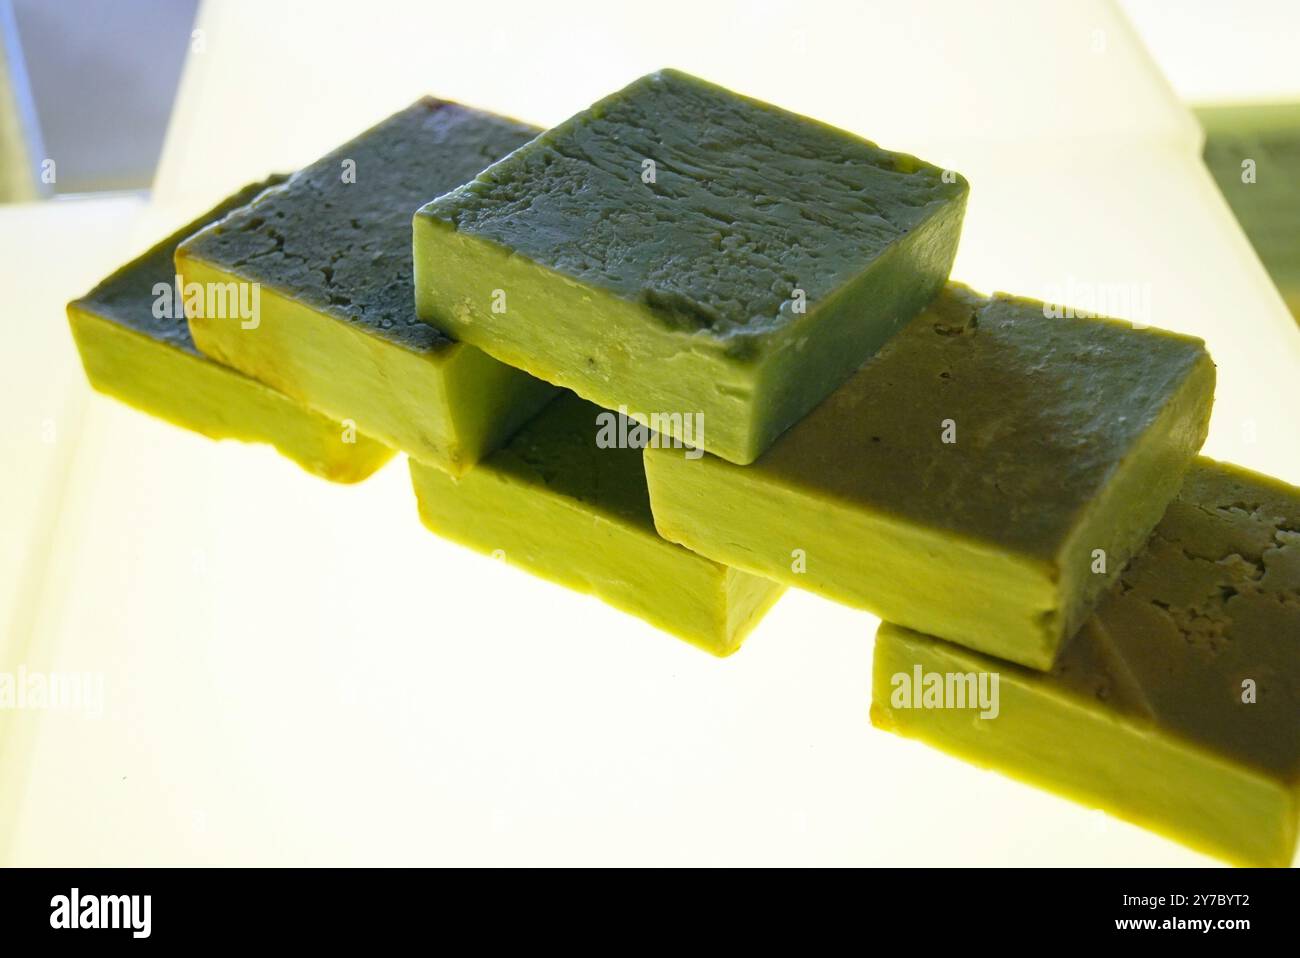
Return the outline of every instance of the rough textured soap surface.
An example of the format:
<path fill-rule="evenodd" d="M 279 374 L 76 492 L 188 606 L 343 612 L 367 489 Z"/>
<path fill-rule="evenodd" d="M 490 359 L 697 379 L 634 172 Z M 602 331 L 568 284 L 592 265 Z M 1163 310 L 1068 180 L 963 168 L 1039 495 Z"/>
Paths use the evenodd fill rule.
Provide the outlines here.
<path fill-rule="evenodd" d="M 458 184 L 529 139 L 537 131 L 518 122 L 448 102 L 425 97 L 303 169 L 258 202 L 182 243 L 176 253 L 177 270 L 190 282 L 224 286 L 232 283 L 259 284 L 260 314 L 248 323 L 204 314 L 190 305 L 189 328 L 200 351 L 334 418 L 349 422 L 394 448 L 458 474 L 494 449 L 553 396 L 556 389 L 469 346 L 449 339 L 415 318 L 412 283 L 412 213 L 421 203 Z"/>
<path fill-rule="evenodd" d="M 637 448 L 604 448 L 597 443 L 599 416 L 610 414 L 572 394 L 562 394 L 508 443 L 458 480 L 413 461 L 411 471 L 423 521 L 435 532 L 570 587 L 589 593 L 719 656 L 732 653 L 784 589 L 777 583 L 728 568 L 660 538 L 654 528 L 640 452 Z"/>
<path fill-rule="evenodd" d="M 157 283 L 175 284 L 173 257 L 179 243 L 202 229 L 250 203 L 269 188 L 283 183 L 286 177 L 277 175 L 257 183 L 249 184 L 109 276 L 78 301 L 77 305 L 151 338 L 183 350 L 194 355 L 198 352 L 183 315 L 154 316 L 154 304 L 158 297 L 154 288 Z"/>
<path fill-rule="evenodd" d="M 524 485 L 540 487 L 582 505 L 585 509 L 606 515 L 656 536 L 640 450 L 633 448 L 603 448 L 597 444 L 598 418 L 605 410 L 566 393 L 522 429 L 512 441 L 491 457 L 491 469 Z"/>
<path fill-rule="evenodd" d="M 357 481 L 371 474 L 392 456 L 390 449 L 296 402 L 267 386 L 199 354 L 176 300 L 173 255 L 178 244 L 198 230 L 243 207 L 285 178 L 279 176 L 244 188 L 118 270 L 68 307 L 69 322 L 91 385 L 149 413 L 210 437 L 268 443 L 313 473 L 335 481 Z M 170 309 L 155 310 L 161 298 L 159 285 L 172 290 L 163 300 Z"/>
<path fill-rule="evenodd" d="M 966 189 L 963 184 L 943 182 L 940 170 L 793 114 L 768 107 L 666 70 L 597 105 L 583 117 L 541 136 L 531 147 L 431 206 L 427 213 L 454 221 L 457 230 L 488 238 L 575 279 L 647 304 L 649 317 L 671 330 L 700 330 L 719 338 L 762 334 L 790 323 L 793 290 L 801 287 L 814 303 L 839 288 L 874 258 Z M 643 182 L 643 160 L 655 160 L 655 182 Z"/>
<path fill-rule="evenodd" d="M 414 351 L 430 351 L 448 343 L 445 337 L 415 318 L 412 299 L 411 213 L 425 201 L 475 176 L 483 167 L 531 139 L 537 130 L 523 124 L 428 96 L 297 173 L 274 194 L 186 244 L 189 256 L 221 265 L 232 274 L 292 292 L 293 297 L 313 309 L 358 326 L 372 334 Z M 355 182 L 343 182 L 344 171 L 355 171 Z"/>
<path fill-rule="evenodd" d="M 1165 730 L 1285 780 L 1300 789 L 1300 489 L 1235 467 L 1200 459 L 1144 549 L 1128 566 L 1052 672 L 1053 680 L 1083 696 L 1089 695 L 1133 716 L 1154 721 Z M 1256 682 L 1255 702 L 1242 703 L 1243 681 Z M 1101 660 L 1115 664 L 1100 668 L 1089 663 Z"/>
<path fill-rule="evenodd" d="M 743 97 L 674 70 L 642 78 L 532 141 L 461 187 L 427 204 L 416 217 L 416 293 L 420 318 L 489 353 L 610 408 L 626 403 L 632 413 L 703 412 L 706 426 L 703 446 L 735 462 L 749 462 L 933 297 L 946 278 L 956 246 L 968 185 L 958 176 L 798 115 Z"/>
<path fill-rule="evenodd" d="M 961 535 L 1050 559 L 1127 452 L 1154 424 L 1168 400 L 1195 367 L 1208 363 L 1202 342 L 1188 337 L 1136 331 L 1127 323 L 1045 317 L 1041 302 L 1002 296 L 984 298 L 954 285 L 925 315 L 897 336 L 847 387 L 832 394 L 762 460 L 763 474 L 784 485 L 816 489 L 819 494 L 879 509 Z M 953 422 L 952 443 L 942 442 L 943 421 Z"/>
<path fill-rule="evenodd" d="M 1286 865 L 1294 853 L 1300 786 L 1300 490 L 1268 477 L 1204 459 L 1198 460 L 1146 546 L 1127 567 L 1049 673 L 1035 673 L 896 626 L 883 626 L 878 640 L 873 719 L 882 725 L 1117 813 L 1235 862 Z M 1003 705 L 997 718 L 981 723 L 940 710 L 894 708 L 890 677 L 917 664 L 936 669 L 1000 673 Z"/>
<path fill-rule="evenodd" d="M 656 522 L 661 534 L 713 558 L 880 613 L 883 617 L 1043 669 L 1106 585 L 1144 540 L 1177 490 L 1183 472 L 1206 436 L 1213 387 L 1213 365 L 1199 340 L 1118 322 L 1047 315 L 1043 304 L 999 295 L 987 299 L 955 284 L 752 465 L 741 468 L 709 455 L 693 461 L 670 449 L 647 449 L 646 462 Z M 1094 571 L 1099 548 L 1106 561 Z"/>

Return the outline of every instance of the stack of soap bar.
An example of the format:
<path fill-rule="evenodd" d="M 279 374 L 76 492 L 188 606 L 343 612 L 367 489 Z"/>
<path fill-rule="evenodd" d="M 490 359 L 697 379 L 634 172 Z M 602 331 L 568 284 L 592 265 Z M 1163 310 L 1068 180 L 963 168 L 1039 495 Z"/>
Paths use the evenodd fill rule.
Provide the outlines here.
<path fill-rule="evenodd" d="M 199 350 L 336 418 L 354 420 L 362 431 L 423 460 L 452 471 L 463 471 L 502 441 L 555 394 L 554 388 L 451 340 L 415 319 L 412 300 L 411 213 L 423 202 L 475 175 L 483 166 L 527 141 L 536 131 L 519 123 L 427 97 L 301 171 L 255 208 L 236 213 L 179 246 L 176 266 L 187 282 L 260 284 L 260 316 L 252 322 L 195 313 L 189 320 Z"/>
<path fill-rule="evenodd" d="M 1112 321 L 1058 317 L 1040 303 L 1001 296 L 986 298 L 955 284 L 754 464 L 743 468 L 709 455 L 693 460 L 675 449 L 646 448 L 646 468 L 655 520 L 661 534 L 713 559 L 876 612 L 884 618 L 1045 670 L 1107 584 L 1144 542 L 1178 488 L 1182 476 L 1206 436 L 1215 370 L 1200 340 Z"/>
<path fill-rule="evenodd" d="M 172 257 L 179 241 L 252 201 L 279 178 L 243 189 L 108 277 L 87 295 L 67 306 L 71 328 L 90 382 L 97 389 L 152 414 L 208 436 L 269 443 L 313 473 L 338 481 L 357 481 L 371 474 L 392 456 L 389 448 L 305 407 L 272 388 L 200 355 L 192 341 L 180 303 L 185 291 L 176 289 Z"/>
<path fill-rule="evenodd" d="M 605 412 L 571 394 L 564 394 L 502 448 L 460 479 L 412 460 L 411 470 L 422 519 L 432 531 L 486 553 L 502 552 L 505 560 L 577 590 L 587 592 L 715 654 L 729 655 L 784 589 L 775 583 L 727 567 L 661 539 L 654 530 L 640 453 L 636 448 L 601 448 L 597 444 Z"/>
<path fill-rule="evenodd" d="M 1197 108 L 1196 113 L 1205 130 L 1204 160 L 1294 316 L 1300 318 L 1300 195 L 1300 103 L 1234 105 Z"/>
<path fill-rule="evenodd" d="M 872 716 L 875 724 L 1106 810 L 1230 861 L 1246 865 L 1281 866 L 1292 862 L 1300 810 L 1300 489 L 1238 468 L 1200 459 L 1145 549 L 1129 566 L 1049 674 L 1035 673 L 895 625 L 881 625 L 875 647 Z M 937 698 L 924 708 L 909 686 L 921 676 L 999 675 L 996 715 L 989 718 Z"/>
<path fill-rule="evenodd" d="M 459 188 L 422 208 L 415 219 L 416 312 L 443 332 L 608 408 L 626 407 L 630 416 L 734 462 L 748 463 L 844 379 L 935 295 L 947 277 L 955 253 L 968 187 L 962 178 L 809 119 L 748 99 L 672 70 L 646 76 L 540 136 Z"/>

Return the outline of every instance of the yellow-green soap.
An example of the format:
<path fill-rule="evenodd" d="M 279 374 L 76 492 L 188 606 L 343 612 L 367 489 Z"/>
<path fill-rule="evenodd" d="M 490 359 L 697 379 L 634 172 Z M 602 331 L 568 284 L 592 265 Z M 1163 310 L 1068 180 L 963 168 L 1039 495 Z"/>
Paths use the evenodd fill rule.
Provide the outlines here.
<path fill-rule="evenodd" d="M 610 409 L 625 406 L 634 419 L 704 424 L 703 432 L 672 434 L 734 462 L 749 463 L 932 299 L 949 275 L 969 188 L 958 174 L 670 69 L 641 78 L 531 141 L 457 189 L 423 207 L 415 218 L 415 277 L 418 315 L 444 332 Z"/>
<path fill-rule="evenodd" d="M 1040 669 L 1046 669 L 1106 586 L 1144 542 L 1178 489 L 1183 474 L 1205 438 L 1213 395 L 1214 367 L 1200 340 L 1120 322 L 1062 316 L 1038 302 L 999 295 L 987 299 L 954 284 L 751 466 L 738 466 L 710 455 L 691 460 L 676 449 L 646 448 L 645 461 L 656 525 L 662 535 L 721 562 L 875 612 L 881 617 Z"/>
<path fill-rule="evenodd" d="M 411 254 L 411 215 L 420 204 L 474 176 L 484 166 L 530 139 L 537 130 L 492 114 L 425 97 L 307 167 L 255 204 L 189 239 L 176 250 L 177 270 L 189 283 L 259 285 L 261 314 L 252 323 L 188 308 L 191 333 L 201 351 L 333 417 L 353 419 L 362 431 L 415 457 L 453 472 L 464 472 L 555 396 L 555 388 L 440 334 L 415 318 Z"/>
<path fill-rule="evenodd" d="M 783 591 L 783 587 L 697 555 L 658 536 L 651 517 L 640 453 L 636 448 L 602 448 L 598 441 L 602 416 L 613 415 L 567 392 L 559 397 L 503 447 L 462 477 L 455 477 L 412 460 L 411 471 L 422 520 L 434 532 L 484 553 L 495 554 L 542 577 L 597 597 L 716 655 L 730 654 Z"/>
<path fill-rule="evenodd" d="M 68 305 L 68 318 L 87 375 L 93 387 L 158 417 L 215 439 L 229 438 L 269 444 L 311 472 L 333 481 L 354 482 L 369 476 L 392 456 L 391 449 L 251 378 L 199 354 L 177 303 L 184 293 L 176 289 L 172 254 L 180 240 L 250 202 L 281 177 L 244 188 L 112 274 L 86 295 Z"/>
<path fill-rule="evenodd" d="M 884 623 L 877 634 L 874 663 L 872 719 L 875 724 L 1118 815 L 1223 859 L 1245 865 L 1285 866 L 1293 860 L 1300 809 L 1300 488 L 1236 467 L 1201 458 L 1188 473 L 1184 486 L 1141 553 L 1134 558 L 1048 674 L 1034 672 L 895 625 Z M 997 717 L 981 718 L 975 709 L 919 707 L 908 685 L 919 667 L 921 676 L 999 675 Z"/>

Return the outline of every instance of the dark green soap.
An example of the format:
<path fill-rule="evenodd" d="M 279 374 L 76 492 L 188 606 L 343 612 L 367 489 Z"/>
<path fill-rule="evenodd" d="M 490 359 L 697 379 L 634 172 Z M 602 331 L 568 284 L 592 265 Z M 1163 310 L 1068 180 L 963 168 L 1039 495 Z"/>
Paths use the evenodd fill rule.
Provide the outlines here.
<path fill-rule="evenodd" d="M 596 440 L 603 417 L 617 415 L 570 394 L 561 394 L 543 413 L 532 420 L 504 447 L 491 457 L 492 468 L 502 475 L 513 477 L 523 484 L 543 488 L 596 510 L 614 515 L 648 532 L 655 532 L 641 449 L 633 447 L 601 447 Z"/>
<path fill-rule="evenodd" d="M 299 403 L 280 392 L 206 356 L 198 350 L 181 311 L 173 253 L 187 237 L 264 196 L 285 177 L 277 176 L 243 188 L 119 269 L 84 296 L 68 304 L 69 323 L 88 379 L 94 388 L 160 418 L 212 438 L 267 443 L 314 474 L 334 481 L 353 482 L 366 478 L 393 455 L 389 448 Z"/>
<path fill-rule="evenodd" d="M 730 655 L 784 589 L 778 583 L 729 568 L 663 539 L 655 530 L 640 449 L 605 446 L 600 437 L 608 418 L 617 415 L 564 392 L 502 447 L 458 479 L 412 460 L 411 473 L 423 522 L 439 534 L 621 608 L 716 655 Z"/>
<path fill-rule="evenodd" d="M 222 265 L 228 273 L 293 293 L 294 299 L 318 311 L 366 327 L 368 331 L 411 350 L 426 351 L 446 344 L 446 338 L 415 318 L 412 293 L 411 215 L 421 204 L 475 176 L 485 166 L 531 139 L 538 131 L 522 123 L 427 96 L 298 172 L 273 196 L 186 244 L 188 257 Z M 355 182 L 344 182 L 344 161 L 355 163 Z"/>
<path fill-rule="evenodd" d="M 645 461 L 656 525 L 662 535 L 716 560 L 873 611 L 883 618 L 1039 669 L 1048 668 L 1106 586 L 1154 528 L 1207 432 L 1216 373 L 1201 340 L 1112 320 L 1057 316 L 1043 303 L 1000 294 L 988 298 L 952 283 L 930 306 L 753 464 L 741 467 L 710 455 L 690 461 L 678 449 L 646 448 Z"/>
<path fill-rule="evenodd" d="M 892 243 L 921 224 L 936 206 L 964 191 L 964 185 L 945 184 L 934 167 L 899 168 L 898 155 L 785 111 L 756 107 L 754 102 L 667 70 L 640 85 L 636 95 L 611 100 L 585 123 L 545 134 L 535 146 L 434 205 L 433 214 L 455 220 L 458 229 L 507 245 L 543 265 L 653 307 L 651 315 L 669 329 L 706 330 L 715 337 L 758 337 L 792 320 L 787 301 L 798 286 L 815 302 L 832 292 Z M 655 184 L 646 184 L 638 174 L 646 157 L 656 160 Z M 643 203 L 648 190 L 655 203 Z"/>
<path fill-rule="evenodd" d="M 555 388 L 417 321 L 414 308 L 411 216 L 421 203 L 458 184 L 528 140 L 538 131 L 513 120 L 426 96 L 298 172 L 256 208 L 240 212 L 182 243 L 176 250 L 177 273 L 208 289 L 255 284 L 259 294 L 258 315 L 243 323 L 221 315 L 203 315 L 205 307 L 187 302 L 189 328 L 199 352 L 242 372 L 331 417 L 354 422 L 360 430 L 420 460 L 459 475 L 496 447 L 554 396 Z"/>
<path fill-rule="evenodd" d="M 667 70 L 644 77 L 544 134 L 418 212 L 415 227 L 416 294 L 419 317 L 497 358 L 612 409 L 625 404 L 640 422 L 655 413 L 704 414 L 704 448 L 734 462 L 750 463 L 788 426 L 799 419 L 937 294 L 952 265 L 968 186 L 961 177 L 816 121 L 740 95 L 678 72 Z"/>
<path fill-rule="evenodd" d="M 1224 463 L 1198 458 L 1146 545 L 1124 570 L 1049 672 L 1036 673 L 887 622 L 880 627 L 875 644 L 872 718 L 876 725 L 931 742 L 939 748 L 1109 811 L 1238 864 L 1283 867 L 1293 861 L 1300 810 L 1300 488 Z M 900 679 L 917 671 L 934 674 L 998 674 L 1000 683 L 999 711 L 986 722 L 970 711 L 916 707 L 900 689 Z"/>
<path fill-rule="evenodd" d="M 173 258 L 176 247 L 184 240 L 205 227 L 248 205 L 261 194 L 285 181 L 285 175 L 274 175 L 261 182 L 249 184 L 154 246 L 141 256 L 117 270 L 77 301 L 77 306 L 150 337 L 193 354 L 199 355 L 184 316 L 160 317 L 154 315 L 154 305 L 159 295 L 154 288 L 162 282 L 174 287 L 175 277 Z"/>

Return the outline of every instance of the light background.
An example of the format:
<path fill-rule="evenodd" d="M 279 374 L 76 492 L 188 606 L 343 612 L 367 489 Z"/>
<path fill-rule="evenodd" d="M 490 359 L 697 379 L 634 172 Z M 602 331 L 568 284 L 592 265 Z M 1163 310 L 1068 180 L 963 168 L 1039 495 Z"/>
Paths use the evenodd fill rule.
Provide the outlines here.
<path fill-rule="evenodd" d="M 1207 860 L 1146 832 L 872 729 L 867 719 L 873 617 L 790 592 L 733 658 L 719 662 L 602 605 L 431 537 L 418 523 L 403 462 L 354 489 L 315 481 L 266 449 L 203 440 L 87 393 L 60 309 L 110 267 L 227 192 L 268 171 L 294 169 L 427 91 L 550 125 L 645 71 L 671 64 L 963 171 L 973 189 L 955 276 L 979 287 L 1043 296 L 1072 283 L 1140 283 L 1150 292 L 1153 324 L 1204 336 L 1219 365 L 1219 389 L 1208 453 L 1300 483 L 1300 335 L 1199 161 L 1199 130 L 1115 8 L 1102 2 L 495 4 L 489 17 L 445 3 L 296 4 L 225 0 L 203 6 L 149 208 L 129 199 L 4 211 L 0 229 L 5 292 L 20 349 L 4 353 L 3 397 L 16 425 L 5 433 L 0 607 L 5 667 L 104 674 L 108 707 L 100 720 L 56 712 L 0 712 L 0 860 L 16 864 L 251 863 L 479 863 L 1206 864 Z M 1170 16 L 1162 4 L 1133 4 L 1148 16 Z"/>

